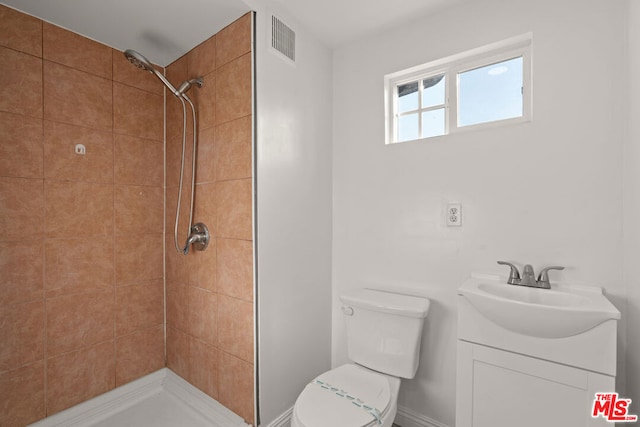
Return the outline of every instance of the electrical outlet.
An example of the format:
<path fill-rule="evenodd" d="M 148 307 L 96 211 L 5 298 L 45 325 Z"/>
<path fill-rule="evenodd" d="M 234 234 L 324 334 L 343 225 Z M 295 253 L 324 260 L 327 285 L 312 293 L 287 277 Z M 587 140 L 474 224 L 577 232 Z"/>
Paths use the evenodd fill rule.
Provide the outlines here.
<path fill-rule="evenodd" d="M 457 226 L 461 226 L 462 222 L 462 209 L 460 203 L 450 203 L 447 205 L 446 216 L 446 223 L 448 227 Z"/>

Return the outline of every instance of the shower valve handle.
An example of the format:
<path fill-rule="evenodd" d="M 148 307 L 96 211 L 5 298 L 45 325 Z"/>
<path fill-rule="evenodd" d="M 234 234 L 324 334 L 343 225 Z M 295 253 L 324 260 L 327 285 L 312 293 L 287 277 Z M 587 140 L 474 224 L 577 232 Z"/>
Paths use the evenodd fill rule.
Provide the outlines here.
<path fill-rule="evenodd" d="M 210 235 L 207 227 L 202 223 L 197 223 L 191 227 L 191 233 L 187 241 L 183 252 L 186 256 L 189 251 L 191 245 L 193 245 L 194 250 L 199 251 L 204 251 L 207 247 L 210 239 Z"/>

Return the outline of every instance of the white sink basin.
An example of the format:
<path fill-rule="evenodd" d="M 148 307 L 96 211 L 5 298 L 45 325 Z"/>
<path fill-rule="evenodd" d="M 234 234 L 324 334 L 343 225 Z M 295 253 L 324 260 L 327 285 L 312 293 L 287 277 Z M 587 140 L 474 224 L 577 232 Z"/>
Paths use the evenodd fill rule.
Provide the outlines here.
<path fill-rule="evenodd" d="M 558 285 L 552 284 L 550 289 L 541 289 L 507 284 L 506 279 L 495 276 L 476 276 L 469 278 L 457 292 L 469 301 L 482 315 L 503 328 L 525 335 L 544 338 L 560 338 L 580 334 L 610 319 L 620 319 L 620 313 L 603 294 L 601 288 L 597 287 Z"/>

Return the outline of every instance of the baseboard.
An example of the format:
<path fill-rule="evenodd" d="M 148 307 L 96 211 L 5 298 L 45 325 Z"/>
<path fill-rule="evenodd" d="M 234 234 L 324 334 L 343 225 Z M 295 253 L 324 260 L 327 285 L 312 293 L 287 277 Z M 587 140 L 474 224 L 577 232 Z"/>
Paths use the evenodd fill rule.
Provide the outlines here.
<path fill-rule="evenodd" d="M 291 423 L 291 419 L 293 411 L 293 407 L 286 411 L 276 419 L 270 423 L 267 427 L 290 427 Z"/>
<path fill-rule="evenodd" d="M 419 414 L 405 407 L 399 407 L 395 418 L 394 423 L 402 427 L 448 427 L 448 426 L 421 414 Z M 290 425 L 293 408 L 286 411 L 275 420 L 270 423 L 267 427 L 290 427 Z"/>
<path fill-rule="evenodd" d="M 244 427 L 248 425 L 240 417 L 166 368 L 160 370 L 63 411 L 32 424 L 28 427 L 76 427 L 92 425 L 108 418 L 152 396 L 165 391 L 180 400 L 211 421 L 213 425 L 221 427 Z"/>
<path fill-rule="evenodd" d="M 447 425 L 439 422 L 424 415 L 418 413 L 412 410 L 405 407 L 399 407 L 395 419 L 395 423 L 402 427 L 448 427 Z"/>

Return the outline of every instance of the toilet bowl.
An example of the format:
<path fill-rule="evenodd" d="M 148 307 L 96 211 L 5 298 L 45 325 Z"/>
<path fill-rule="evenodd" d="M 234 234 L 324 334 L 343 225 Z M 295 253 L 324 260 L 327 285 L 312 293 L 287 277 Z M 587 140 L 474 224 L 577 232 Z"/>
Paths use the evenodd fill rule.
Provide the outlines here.
<path fill-rule="evenodd" d="M 400 386 L 400 378 L 377 372 L 356 364 L 345 364 L 322 374 L 308 384 L 299 396 L 294 406 L 290 427 L 391 427 L 397 411 L 397 399 Z"/>
<path fill-rule="evenodd" d="M 402 378 L 410 379 L 415 376 L 418 365 L 423 326 L 430 304 L 428 299 L 368 289 L 357 289 L 340 296 L 346 324 L 348 357 L 354 363 L 347 363 L 324 373 L 312 380 L 301 393 L 295 403 L 291 420 L 291 427 L 391 427 L 397 411 L 397 399 Z"/>

